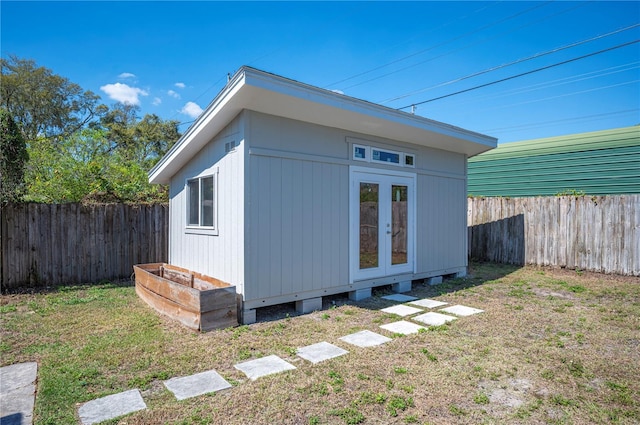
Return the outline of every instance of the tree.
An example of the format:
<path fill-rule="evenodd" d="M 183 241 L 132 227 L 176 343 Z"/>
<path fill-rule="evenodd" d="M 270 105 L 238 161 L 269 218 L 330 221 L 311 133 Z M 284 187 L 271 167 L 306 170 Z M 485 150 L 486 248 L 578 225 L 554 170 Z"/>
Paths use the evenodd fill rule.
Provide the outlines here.
<path fill-rule="evenodd" d="M 163 120 L 155 114 L 147 114 L 139 121 L 137 115 L 139 107 L 128 104 L 116 104 L 100 118 L 100 125 L 107 131 L 106 136 L 110 142 L 113 150 L 118 152 L 124 160 L 137 163 L 148 170 L 170 149 L 180 136 L 178 129 L 179 122 L 175 120 Z"/>
<path fill-rule="evenodd" d="M 9 112 L 0 107 L 0 204 L 11 202 L 19 201 L 24 193 L 25 189 L 24 179 L 25 165 L 29 158 L 25 141 L 18 126 L 12 118 Z"/>
<path fill-rule="evenodd" d="M 57 142 L 79 130 L 92 120 L 106 111 L 106 106 L 98 104 L 100 97 L 89 91 L 85 91 L 78 85 L 44 67 L 38 67 L 33 60 L 21 59 L 12 55 L 8 59 L 0 58 L 0 96 L 2 105 L 19 125 L 27 142 L 33 141 L 40 137 Z"/>
<path fill-rule="evenodd" d="M 29 148 L 31 157 L 27 173 L 28 194 L 27 199 L 31 201 L 53 203 L 90 201 L 95 202 L 163 202 L 167 200 L 167 187 L 148 183 L 147 170 L 139 163 L 125 158 L 120 150 L 114 149 L 107 136 L 107 130 L 98 128 L 86 128 L 61 141 L 56 147 L 43 138 L 30 143 Z"/>

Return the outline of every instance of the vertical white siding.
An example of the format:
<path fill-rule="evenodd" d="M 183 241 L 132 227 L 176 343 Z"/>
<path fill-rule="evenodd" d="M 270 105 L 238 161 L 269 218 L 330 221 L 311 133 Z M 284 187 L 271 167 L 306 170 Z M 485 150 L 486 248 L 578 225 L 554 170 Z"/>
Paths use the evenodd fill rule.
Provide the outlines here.
<path fill-rule="evenodd" d="M 464 178 L 442 177 L 430 175 L 419 175 L 417 189 L 417 240 L 416 244 L 417 256 L 417 273 L 441 271 L 458 267 L 463 267 L 467 265 L 466 246 L 466 195 Z"/>
<path fill-rule="evenodd" d="M 199 154 L 172 178 L 170 186 L 170 223 L 169 260 L 171 264 L 197 271 L 236 285 L 238 292 L 242 292 L 244 281 L 244 168 L 245 148 L 243 126 L 243 114 L 239 114 L 233 121 L 199 152 Z M 187 201 L 185 185 L 187 179 L 211 174 L 218 170 L 218 235 L 196 234 L 186 229 L 186 209 Z M 238 145 L 233 152 L 225 153 L 225 143 L 233 141 Z"/>
<path fill-rule="evenodd" d="M 245 301 L 285 296 L 308 291 L 319 290 L 348 284 L 348 167 L 343 165 L 256 155 L 251 155 L 249 160 L 250 174 L 250 189 L 247 195 L 251 206 L 247 213 L 247 260 L 246 281 L 252 283 L 245 288 Z"/>

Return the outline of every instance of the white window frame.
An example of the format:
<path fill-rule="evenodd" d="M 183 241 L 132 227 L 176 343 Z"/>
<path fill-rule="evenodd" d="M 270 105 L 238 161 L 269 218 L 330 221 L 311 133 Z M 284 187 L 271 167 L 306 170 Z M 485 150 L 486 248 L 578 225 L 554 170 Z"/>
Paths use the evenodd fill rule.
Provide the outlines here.
<path fill-rule="evenodd" d="M 413 153 L 410 153 L 372 146 L 359 143 L 351 142 L 351 160 L 357 161 L 389 165 L 397 167 L 416 168 L 415 162 L 417 154 Z M 399 163 L 379 160 L 373 158 L 373 151 L 375 150 L 381 152 L 398 155 Z M 365 157 L 363 158 L 356 156 L 356 149 L 364 149 L 365 153 Z M 413 158 L 413 164 L 407 164 L 406 161 L 408 157 Z"/>
<path fill-rule="evenodd" d="M 357 144 L 354 143 L 352 149 L 352 158 L 357 161 L 369 162 L 370 160 L 371 151 L 370 147 L 365 145 Z M 364 149 L 365 153 L 365 157 L 364 158 L 360 158 L 356 156 L 356 149 Z"/>
<path fill-rule="evenodd" d="M 402 166 L 404 167 L 415 168 L 415 164 L 416 156 L 415 154 L 403 153 L 402 158 Z M 406 161 L 407 157 L 411 157 L 413 160 L 411 165 L 407 164 Z"/>
<path fill-rule="evenodd" d="M 212 173 L 191 178 L 185 180 L 186 215 L 185 216 L 185 229 L 187 233 L 207 234 L 212 235 L 218 235 L 218 170 L 216 170 Z M 201 223 L 201 216 L 202 206 L 200 197 L 202 192 L 201 190 L 202 180 L 206 179 L 211 177 L 213 180 L 213 222 L 211 226 L 206 226 L 199 224 L 190 224 L 189 222 L 191 203 L 189 185 L 189 183 L 198 180 L 198 222 Z"/>
<path fill-rule="evenodd" d="M 399 166 L 403 166 L 403 154 L 402 152 L 379 148 L 373 147 L 371 149 L 371 163 L 377 163 L 389 165 Z M 393 162 L 380 160 L 374 158 L 374 150 L 383 153 L 393 154 L 398 156 L 398 162 Z"/>

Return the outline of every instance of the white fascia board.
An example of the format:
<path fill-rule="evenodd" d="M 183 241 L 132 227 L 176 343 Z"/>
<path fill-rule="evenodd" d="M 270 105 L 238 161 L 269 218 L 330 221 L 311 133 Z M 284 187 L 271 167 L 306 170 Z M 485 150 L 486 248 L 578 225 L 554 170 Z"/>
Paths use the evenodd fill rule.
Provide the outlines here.
<path fill-rule="evenodd" d="M 387 139 L 466 154 L 470 157 L 497 147 L 497 139 L 439 122 L 301 83 L 251 68 L 242 67 L 228 84 L 174 146 L 149 173 L 150 183 L 168 183 L 172 176 L 242 110 L 246 109 L 324 126 L 338 128 L 352 132 L 373 135 Z"/>
<path fill-rule="evenodd" d="M 161 184 L 168 184 L 172 176 L 176 173 L 241 111 L 242 107 L 236 95 L 244 85 L 244 75 L 238 73 L 227 85 L 188 129 L 175 144 L 148 173 L 150 183 Z"/>

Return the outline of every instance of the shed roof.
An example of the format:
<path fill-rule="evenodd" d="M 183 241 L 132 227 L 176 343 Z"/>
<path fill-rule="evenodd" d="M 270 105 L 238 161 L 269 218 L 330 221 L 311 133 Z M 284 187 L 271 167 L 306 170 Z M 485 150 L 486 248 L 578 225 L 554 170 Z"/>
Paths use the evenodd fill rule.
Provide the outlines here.
<path fill-rule="evenodd" d="M 173 175 L 177 172 L 241 111 L 245 109 L 364 134 L 465 154 L 470 157 L 496 147 L 498 139 L 432 120 L 312 86 L 249 67 L 245 66 L 238 70 L 228 83 L 171 149 L 148 174 L 151 183 L 168 183 Z"/>

